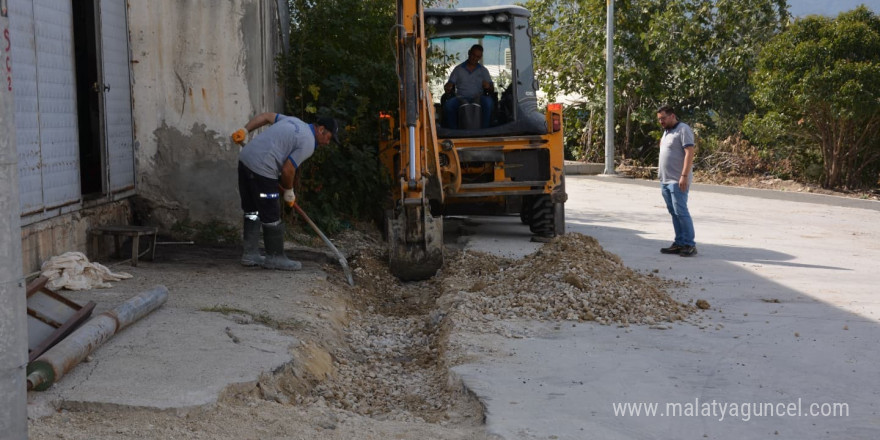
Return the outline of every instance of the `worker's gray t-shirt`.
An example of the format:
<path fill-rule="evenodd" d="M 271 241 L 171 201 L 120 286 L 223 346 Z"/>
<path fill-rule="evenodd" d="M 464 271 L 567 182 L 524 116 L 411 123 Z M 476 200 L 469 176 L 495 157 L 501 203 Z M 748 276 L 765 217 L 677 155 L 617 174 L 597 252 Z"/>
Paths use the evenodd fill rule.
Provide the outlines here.
<path fill-rule="evenodd" d="M 659 180 L 662 184 L 677 183 L 681 176 L 684 163 L 685 153 L 685 148 L 694 147 L 694 134 L 691 128 L 686 124 L 679 121 L 672 129 L 665 130 L 660 142 L 660 147 L 658 173 Z M 693 180 L 693 174 L 688 169 L 689 183 Z"/>
<path fill-rule="evenodd" d="M 468 98 L 477 98 L 483 93 L 483 80 L 492 85 L 491 75 L 488 70 L 482 65 L 478 63 L 476 67 L 472 72 L 467 69 L 467 61 L 455 67 L 450 75 L 449 81 L 456 86 L 456 95 Z"/>
<path fill-rule="evenodd" d="M 289 158 L 293 164 L 297 168 L 314 153 L 317 144 L 313 127 L 298 118 L 278 114 L 274 123 L 267 128 L 244 146 L 239 155 L 239 159 L 248 169 L 261 176 L 273 179 L 279 178 L 284 162 Z"/>

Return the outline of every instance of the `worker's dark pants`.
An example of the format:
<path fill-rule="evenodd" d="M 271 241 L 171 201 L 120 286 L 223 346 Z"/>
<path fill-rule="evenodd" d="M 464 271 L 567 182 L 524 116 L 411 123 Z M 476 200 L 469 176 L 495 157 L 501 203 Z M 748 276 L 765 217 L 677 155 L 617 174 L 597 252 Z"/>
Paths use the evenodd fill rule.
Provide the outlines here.
<path fill-rule="evenodd" d="M 445 102 L 443 107 L 444 115 L 444 124 L 447 128 L 458 129 L 458 109 L 463 104 L 476 102 L 480 104 L 482 113 L 481 126 L 483 128 L 489 127 L 494 105 L 492 98 L 486 95 L 482 95 L 477 99 L 470 99 L 462 97 L 455 97 L 450 99 Z"/>
<path fill-rule="evenodd" d="M 257 212 L 260 220 L 263 224 L 275 223 L 280 219 L 280 207 L 279 200 L 280 196 L 278 180 L 261 176 L 253 172 L 240 162 L 238 163 L 238 183 L 242 209 L 246 214 Z"/>

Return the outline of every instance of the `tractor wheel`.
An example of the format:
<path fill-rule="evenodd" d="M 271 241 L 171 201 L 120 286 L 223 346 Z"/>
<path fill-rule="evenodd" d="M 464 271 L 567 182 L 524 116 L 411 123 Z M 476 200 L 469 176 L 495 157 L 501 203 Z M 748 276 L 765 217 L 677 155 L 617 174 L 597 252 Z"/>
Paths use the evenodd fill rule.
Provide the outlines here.
<path fill-rule="evenodd" d="M 522 224 L 530 224 L 531 220 L 532 212 L 532 203 L 535 201 L 533 196 L 522 196 L 521 206 L 520 217 Z"/>
<path fill-rule="evenodd" d="M 549 195 L 540 195 L 535 197 L 531 205 L 529 223 L 530 229 L 533 234 L 546 237 L 554 237 L 556 234 L 555 221 L 555 207 Z"/>

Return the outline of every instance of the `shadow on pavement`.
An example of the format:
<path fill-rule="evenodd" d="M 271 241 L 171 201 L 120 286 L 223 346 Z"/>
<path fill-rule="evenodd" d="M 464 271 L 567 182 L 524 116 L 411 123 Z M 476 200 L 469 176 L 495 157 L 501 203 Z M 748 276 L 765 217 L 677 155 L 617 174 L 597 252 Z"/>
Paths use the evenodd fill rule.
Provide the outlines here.
<path fill-rule="evenodd" d="M 745 207 L 705 236 L 724 236 L 723 243 L 697 243 L 701 254 L 689 259 L 658 253 L 668 242 L 654 238 L 672 228 L 660 199 L 640 189 L 657 183 L 591 177 L 567 181 L 569 193 L 584 199 L 567 205 L 567 230 L 595 237 L 605 249 L 620 256 L 627 266 L 684 282 L 688 285 L 673 294 L 679 301 L 709 300 L 711 309 L 699 312 L 700 324 L 680 323 L 662 331 L 643 326 L 619 327 L 574 322 L 571 326 L 551 323 L 510 323 L 528 329 L 526 338 L 485 337 L 484 348 L 504 355 L 455 368 L 487 405 L 489 430 L 509 438 L 610 439 L 675 438 L 741 439 L 766 437 L 800 439 L 840 438 L 873 439 L 880 433 L 880 377 L 875 370 L 880 361 L 880 328 L 876 296 L 867 289 L 876 284 L 876 271 L 867 267 L 878 251 L 864 250 L 856 260 L 848 249 L 819 240 L 805 242 L 794 234 L 778 233 L 771 245 L 805 252 L 801 256 L 762 247 L 766 231 L 753 235 L 729 227 L 750 216 Z M 482 220 L 471 242 L 490 247 L 494 241 L 517 241 L 516 246 L 524 247 L 529 233 L 514 217 Z M 658 403 L 661 411 L 655 415 L 615 413 L 615 403 Z M 798 405 L 796 415 L 759 413 L 750 410 L 762 404 Z M 690 415 L 662 414 L 667 403 L 698 405 Z M 812 404 L 835 404 L 847 412 L 834 415 L 811 414 Z M 745 408 L 750 414 L 717 414 L 721 406 L 702 411 L 711 402 Z M 803 263 L 820 252 L 835 265 Z M 766 227 L 787 227 L 779 221 Z M 727 200 L 714 201 L 716 210 Z M 754 221 L 761 228 L 763 218 Z"/>

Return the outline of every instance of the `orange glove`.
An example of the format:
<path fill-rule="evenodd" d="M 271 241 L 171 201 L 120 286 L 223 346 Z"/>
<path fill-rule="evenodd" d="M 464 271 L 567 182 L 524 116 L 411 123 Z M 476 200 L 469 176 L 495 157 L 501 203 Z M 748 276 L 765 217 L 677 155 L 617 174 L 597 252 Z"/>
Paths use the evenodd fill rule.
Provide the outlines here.
<path fill-rule="evenodd" d="M 232 137 L 233 142 L 236 142 L 235 143 L 243 146 L 245 144 L 248 132 L 245 128 L 241 128 L 233 133 L 231 137 Z"/>

